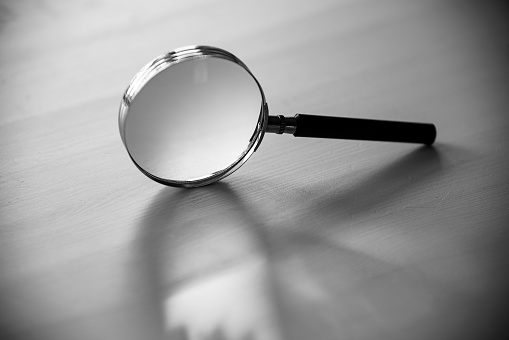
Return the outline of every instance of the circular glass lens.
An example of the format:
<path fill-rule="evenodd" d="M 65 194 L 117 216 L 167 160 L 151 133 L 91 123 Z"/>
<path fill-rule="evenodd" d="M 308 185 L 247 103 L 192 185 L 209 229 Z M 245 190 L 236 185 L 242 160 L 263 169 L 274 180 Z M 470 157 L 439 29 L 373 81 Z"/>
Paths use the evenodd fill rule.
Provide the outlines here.
<path fill-rule="evenodd" d="M 259 138 L 260 120 L 264 99 L 260 87 L 252 75 L 242 66 L 234 62 L 223 58 L 211 56 L 198 56 L 176 62 L 155 75 L 145 84 L 129 103 L 123 124 L 124 143 L 130 155 L 136 164 L 149 175 L 154 176 L 170 185 L 185 186 L 196 186 L 208 184 L 206 179 L 216 177 L 221 178 L 234 171 L 250 154 L 255 139 Z"/>

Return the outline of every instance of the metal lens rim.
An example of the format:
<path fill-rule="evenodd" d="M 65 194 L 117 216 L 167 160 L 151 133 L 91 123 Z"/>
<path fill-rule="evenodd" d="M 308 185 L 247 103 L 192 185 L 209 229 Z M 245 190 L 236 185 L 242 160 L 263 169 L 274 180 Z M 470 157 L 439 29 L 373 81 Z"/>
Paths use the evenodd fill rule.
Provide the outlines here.
<path fill-rule="evenodd" d="M 141 172 L 153 180 L 161 184 L 176 187 L 198 187 L 207 185 L 220 180 L 237 170 L 241 165 L 245 163 L 257 148 L 261 142 L 267 127 L 268 115 L 268 108 L 263 90 L 257 79 L 243 62 L 233 54 L 225 50 L 215 47 L 201 45 L 193 46 L 183 47 L 157 57 L 146 65 L 134 76 L 123 95 L 119 110 L 119 129 L 122 141 L 132 161 Z M 221 58 L 235 63 L 245 69 L 251 76 L 257 84 L 261 95 L 261 100 L 260 112 L 258 122 L 253 135 L 245 151 L 230 165 L 209 175 L 189 180 L 175 180 L 163 178 L 154 175 L 145 170 L 134 160 L 127 147 L 125 136 L 125 123 L 129 113 L 129 108 L 131 103 L 144 86 L 155 76 L 169 67 L 184 61 L 201 58 Z"/>

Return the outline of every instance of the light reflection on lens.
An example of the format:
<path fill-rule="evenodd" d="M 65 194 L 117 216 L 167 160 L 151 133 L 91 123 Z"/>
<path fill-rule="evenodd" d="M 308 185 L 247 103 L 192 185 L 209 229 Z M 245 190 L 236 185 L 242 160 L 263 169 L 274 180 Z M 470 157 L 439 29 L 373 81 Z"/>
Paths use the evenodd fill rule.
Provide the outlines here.
<path fill-rule="evenodd" d="M 201 57 L 174 64 L 158 74 L 149 81 L 134 98 L 130 105 L 124 128 L 126 146 L 133 160 L 143 169 L 149 173 L 160 178 L 181 181 L 187 181 L 205 177 L 227 168 L 246 152 L 258 122 L 262 103 L 262 96 L 256 80 L 242 67 L 233 62 L 219 58 Z"/>

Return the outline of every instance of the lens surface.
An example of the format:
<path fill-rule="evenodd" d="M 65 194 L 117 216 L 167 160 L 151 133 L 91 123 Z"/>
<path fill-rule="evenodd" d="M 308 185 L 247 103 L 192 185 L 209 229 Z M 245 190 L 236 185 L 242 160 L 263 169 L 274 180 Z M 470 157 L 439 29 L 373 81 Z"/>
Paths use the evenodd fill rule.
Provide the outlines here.
<path fill-rule="evenodd" d="M 248 150 L 259 121 L 263 100 L 260 88 L 252 75 L 241 66 L 231 61 L 214 57 L 200 57 L 173 64 L 150 79 L 130 103 L 124 125 L 124 142 L 131 156 L 138 166 L 150 174 L 159 178 L 174 181 L 194 181 L 211 176 L 226 169 L 239 160 Z"/>

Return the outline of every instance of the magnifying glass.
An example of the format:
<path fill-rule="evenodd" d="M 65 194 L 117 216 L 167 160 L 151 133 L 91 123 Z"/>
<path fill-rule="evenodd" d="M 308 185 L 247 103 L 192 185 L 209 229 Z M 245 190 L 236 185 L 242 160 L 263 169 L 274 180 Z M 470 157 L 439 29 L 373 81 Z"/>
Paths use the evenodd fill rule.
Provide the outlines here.
<path fill-rule="evenodd" d="M 197 187 L 211 184 L 233 173 L 256 151 L 265 133 L 292 134 L 297 137 L 306 137 L 363 140 L 417 143 L 431 145 L 437 136 L 434 124 L 334 117 L 300 114 L 290 117 L 270 115 L 263 90 L 256 78 L 242 61 L 229 52 L 219 48 L 207 46 L 191 46 L 178 49 L 158 57 L 141 69 L 132 80 L 122 98 L 119 113 L 119 127 L 122 140 L 133 162 L 145 175 L 161 184 L 178 187 Z"/>

